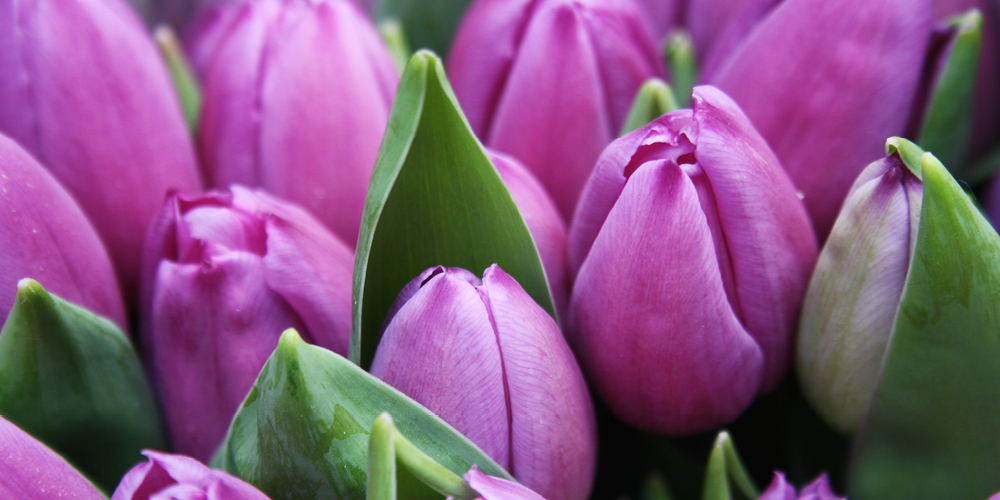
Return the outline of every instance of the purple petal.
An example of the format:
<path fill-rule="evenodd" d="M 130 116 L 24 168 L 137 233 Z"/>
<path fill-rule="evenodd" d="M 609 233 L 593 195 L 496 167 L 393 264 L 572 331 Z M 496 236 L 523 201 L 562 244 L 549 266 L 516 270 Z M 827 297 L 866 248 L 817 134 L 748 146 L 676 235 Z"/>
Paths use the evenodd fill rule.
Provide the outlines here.
<path fill-rule="evenodd" d="M 687 28 L 690 32 L 695 48 L 696 53 L 703 62 L 710 53 L 714 52 L 717 40 L 725 33 L 727 26 L 733 22 L 743 10 L 745 5 L 758 0 L 695 0 L 687 2 L 686 20 Z M 772 3 L 779 0 L 766 0 Z"/>
<path fill-rule="evenodd" d="M 517 483 L 499 478 L 487 475 L 478 470 L 477 466 L 473 465 L 469 472 L 463 475 L 463 479 L 485 500 L 544 500 L 544 498 L 530 489 Z"/>
<path fill-rule="evenodd" d="M 784 475 L 779 472 L 775 472 L 773 481 L 767 489 L 760 496 L 758 500 L 797 500 L 797 494 L 794 486 L 788 483 Z"/>
<path fill-rule="evenodd" d="M 48 500 L 52 498 L 71 498 L 81 500 L 101 500 L 105 498 L 92 485 L 62 458 L 13 424 L 0 417 L 0 479 L 0 497 L 23 500 Z"/>
<path fill-rule="evenodd" d="M 463 274 L 448 271 L 433 276 L 400 308 L 385 330 L 369 372 L 419 402 L 469 438 L 502 466 L 508 467 L 510 463 L 509 423 L 501 357 L 493 327 L 487 310 L 474 287 Z"/>
<path fill-rule="evenodd" d="M 682 26 L 684 23 L 682 18 L 684 9 L 689 9 L 693 7 L 686 4 L 690 3 L 684 0 L 638 0 L 637 2 L 645 8 L 649 20 L 653 29 L 653 33 L 657 39 L 663 39 L 671 29 Z"/>
<path fill-rule="evenodd" d="M 720 67 L 711 81 L 736 101 L 777 154 L 796 186 L 805 193 L 805 202 L 820 238 L 824 240 L 854 179 L 866 165 L 882 156 L 885 138 L 903 133 L 913 105 L 931 31 L 931 0 L 848 0 L 840 3 L 823 0 L 785 0 L 773 10 Z"/>
<path fill-rule="evenodd" d="M 183 42 L 186 54 L 193 69 L 199 80 L 204 81 L 207 75 L 208 69 L 212 67 L 220 45 L 229 35 L 241 11 L 241 7 L 238 2 L 230 1 L 220 1 L 203 10 L 194 17 L 193 21 L 186 26 L 183 35 Z"/>
<path fill-rule="evenodd" d="M 585 381 L 572 353 L 556 323 L 515 281 L 495 264 L 485 271 L 479 292 L 488 308 L 496 329 L 508 392 L 511 427 L 510 441 L 511 453 L 509 472 L 522 483 L 550 500 L 582 500 L 588 498 L 596 463 L 596 426 L 594 412 Z"/>
<path fill-rule="evenodd" d="M 803 488 L 798 500 L 846 500 L 846 497 L 840 497 L 835 494 L 830 486 L 829 481 L 826 474 L 822 474 L 808 485 Z"/>
<path fill-rule="evenodd" d="M 223 500 L 267 500 L 266 496 L 257 489 L 238 478 L 220 470 L 214 470 L 189 457 L 147 450 L 142 453 L 148 457 L 149 461 L 138 465 L 126 474 L 110 500 L 157 500 L 161 499 Z"/>

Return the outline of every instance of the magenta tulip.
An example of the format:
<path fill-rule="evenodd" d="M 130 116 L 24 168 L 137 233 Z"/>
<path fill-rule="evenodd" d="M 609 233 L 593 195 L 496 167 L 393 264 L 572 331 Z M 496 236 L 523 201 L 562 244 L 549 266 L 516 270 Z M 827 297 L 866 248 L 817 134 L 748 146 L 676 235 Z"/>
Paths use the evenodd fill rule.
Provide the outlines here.
<path fill-rule="evenodd" d="M 0 417 L 0 498 L 24 500 L 49 500 L 53 498 L 69 498 L 77 500 L 105 500 L 103 496 L 82 476 L 61 457 L 41 443 L 2 417 Z"/>
<path fill-rule="evenodd" d="M 475 133 L 490 147 L 508 153 L 522 161 L 548 190 L 564 218 L 570 219 L 579 195 L 602 149 L 618 134 L 640 85 L 648 78 L 664 74 L 657 48 L 639 7 L 630 0 L 477 0 L 472 4 L 461 23 L 452 46 L 448 67 L 449 78 Z"/>
<path fill-rule="evenodd" d="M 130 298 L 137 288 L 143 235 L 169 188 L 198 191 L 201 187 L 194 151 L 175 91 L 163 62 L 143 24 L 123 0 L 14 0 L 0 3 L 0 132 L 7 134 L 35 156 L 75 197 L 98 231 L 114 261 L 123 290 Z"/>
<path fill-rule="evenodd" d="M 490 476 L 479 471 L 477 466 L 473 465 L 469 472 L 463 475 L 463 479 L 468 483 L 470 487 L 480 495 L 477 499 L 486 500 L 543 500 L 545 499 L 530 489 L 518 483 L 496 477 Z"/>
<path fill-rule="evenodd" d="M 136 466 L 126 474 L 112 496 L 110 500 L 165 500 L 169 499 L 188 500 L 268 500 L 267 496 L 246 482 L 221 470 L 211 469 L 193 458 L 149 450 L 142 452 L 149 460 Z"/>
<path fill-rule="evenodd" d="M 405 286 L 387 316 L 385 330 L 371 367 L 371 373 L 424 405 L 478 445 L 523 484 L 551 500 L 583 500 L 588 496 L 595 468 L 596 452 L 595 419 L 586 384 L 569 348 L 554 320 L 507 274 L 494 264 L 484 272 L 482 281 L 464 269 L 438 267 L 429 269 Z"/>
<path fill-rule="evenodd" d="M 300 203 L 352 247 L 356 244 L 368 184 L 386 125 L 399 74 L 388 52 L 369 19 L 350 0 L 246 0 L 222 5 L 209 13 L 198 24 L 188 45 L 204 86 L 204 106 L 197 134 L 200 152 L 210 185 L 223 188 L 233 183 L 260 186 L 277 195 Z"/>
<path fill-rule="evenodd" d="M 710 52 L 715 40 L 721 33 L 729 21 L 739 14 L 743 6 L 749 0 L 638 0 L 644 6 L 653 24 L 656 35 L 661 38 L 675 28 L 685 28 L 690 32 L 697 54 L 702 55 Z"/>
<path fill-rule="evenodd" d="M 234 186 L 229 193 L 213 193 L 192 197 L 173 194 L 150 229 L 144 258 L 142 343 L 155 387 L 158 391 L 174 450 L 208 461 L 225 434 L 231 420 L 276 345 L 281 332 L 294 326 L 306 340 L 346 356 L 350 339 L 353 253 L 305 210 L 260 192 Z"/>
<path fill-rule="evenodd" d="M 779 472 L 775 472 L 773 481 L 769 487 L 760 496 L 758 500 L 846 500 L 846 498 L 837 496 L 832 490 L 826 475 L 824 474 L 820 476 L 797 493 L 794 485 L 789 484 L 783 474 Z"/>
<path fill-rule="evenodd" d="M 733 101 L 713 87 L 696 87 L 693 110 L 674 111 L 612 143 L 602 155 L 583 194 L 569 234 L 568 252 L 571 269 L 577 271 L 570 303 L 569 337 L 594 388 L 623 421 L 649 431 L 679 435 L 712 429 L 736 418 L 758 394 L 775 386 L 788 367 L 799 310 L 818 251 L 805 209 L 774 154 Z"/>
<path fill-rule="evenodd" d="M 49 292 L 110 319 L 126 330 L 127 324 L 120 291 L 110 259 L 94 229 L 72 197 L 36 160 L 13 141 L 0 134 L 0 214 L 0 259 L 0 319 L 6 319 L 15 300 L 18 280 L 31 278 L 43 284 Z"/>

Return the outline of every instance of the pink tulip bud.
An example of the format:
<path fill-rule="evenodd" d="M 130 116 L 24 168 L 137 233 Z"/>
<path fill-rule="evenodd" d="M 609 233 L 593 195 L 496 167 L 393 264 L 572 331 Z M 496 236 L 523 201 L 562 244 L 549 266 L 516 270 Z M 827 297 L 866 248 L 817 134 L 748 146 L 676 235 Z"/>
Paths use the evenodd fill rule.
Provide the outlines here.
<path fill-rule="evenodd" d="M 775 472 L 773 481 L 769 487 L 760 496 L 758 500 L 846 500 L 846 498 L 837 496 L 831 489 L 827 476 L 823 474 L 801 490 L 798 494 L 794 485 L 789 484 L 783 474 L 779 472 Z"/>
<path fill-rule="evenodd" d="M 126 330 L 127 324 L 120 291 L 108 254 L 92 226 L 73 199 L 51 175 L 15 142 L 0 134 L 0 215 L 0 280 L 0 320 L 7 318 L 15 299 L 18 280 L 31 278 L 43 284 L 49 292 L 110 319 Z"/>
<path fill-rule="evenodd" d="M 134 467 L 126 474 L 112 496 L 110 500 L 159 500 L 163 499 L 220 500 L 268 500 L 267 496 L 248 483 L 221 470 L 211 469 L 193 458 L 149 450 L 142 451 L 149 460 Z"/>
<path fill-rule="evenodd" d="M 171 195 L 149 231 L 144 259 L 142 343 L 159 396 L 174 449 L 202 460 L 208 460 L 227 431 L 230 422 L 285 329 L 295 327 L 306 340 L 346 356 L 350 339 L 353 253 L 309 214 L 298 207 L 261 192 L 233 186 L 230 193 L 213 192 L 200 196 Z"/>
<path fill-rule="evenodd" d="M 70 498 L 78 500 L 104 500 L 104 496 L 99 493 L 92 485 L 61 457 L 41 443 L 2 417 L 0 417 L 0 498 L 24 500 L 49 500 L 55 498 Z"/>
<path fill-rule="evenodd" d="M 799 310 L 818 250 L 805 209 L 775 156 L 738 107 L 725 94 L 712 87 L 696 87 L 693 109 L 674 111 L 612 143 L 603 153 L 583 194 L 569 233 L 568 253 L 571 269 L 577 271 L 570 302 L 569 337 L 594 388 L 623 421 L 650 431 L 678 435 L 704 431 L 732 421 L 750 404 L 754 396 L 775 386 L 788 367 Z"/>
<path fill-rule="evenodd" d="M 595 417 L 585 382 L 571 352 L 555 322 L 510 276 L 494 265 L 486 270 L 482 281 L 465 269 L 433 267 L 406 285 L 391 308 L 384 333 L 371 367 L 371 373 L 418 401 L 468 437 L 522 483 L 551 500 L 582 500 L 588 496 L 595 468 L 596 452 Z"/>
<path fill-rule="evenodd" d="M 357 240 L 368 183 L 382 139 L 398 79 L 398 71 L 370 20 L 350 0 L 247 0 L 220 5 L 199 22 L 188 44 L 195 68 L 203 78 L 204 104 L 197 142 L 210 185 L 223 188 L 235 182 L 259 187 L 303 205 L 352 248 Z"/>

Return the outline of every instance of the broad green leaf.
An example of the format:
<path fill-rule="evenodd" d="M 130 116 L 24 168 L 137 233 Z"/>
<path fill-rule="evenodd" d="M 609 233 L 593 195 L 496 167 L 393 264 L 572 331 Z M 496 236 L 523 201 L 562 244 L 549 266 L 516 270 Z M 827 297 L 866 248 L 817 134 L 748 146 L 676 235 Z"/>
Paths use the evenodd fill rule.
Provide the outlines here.
<path fill-rule="evenodd" d="M 666 38 L 664 44 L 664 50 L 675 94 L 680 108 L 690 107 L 693 88 L 697 79 L 697 61 L 693 43 L 689 33 L 682 29 L 675 29 Z"/>
<path fill-rule="evenodd" d="M 882 376 L 872 402 L 866 426 L 860 435 L 852 470 L 850 499 L 855 500 L 932 499 L 981 500 L 1000 490 L 1000 332 L 1000 238 L 940 162 L 929 153 L 922 156 L 924 193 L 917 238 L 893 335 L 882 370 Z"/>
<path fill-rule="evenodd" d="M 635 98 L 619 135 L 623 135 L 642 127 L 659 117 L 674 110 L 681 109 L 672 89 L 666 82 L 657 78 L 652 78 L 643 83 Z"/>
<path fill-rule="evenodd" d="M 949 28 L 954 30 L 941 63 L 939 76 L 933 87 L 917 142 L 925 150 L 933 152 L 957 177 L 962 178 L 972 136 L 974 93 L 982 40 L 983 15 L 977 10 L 973 9 L 949 21 Z"/>
<path fill-rule="evenodd" d="M 154 32 L 154 38 L 167 65 L 188 126 L 192 134 L 196 133 L 203 101 L 201 90 L 197 81 L 172 28 L 166 25 L 159 25 Z"/>
<path fill-rule="evenodd" d="M 403 26 L 413 47 L 417 49 L 429 49 L 440 54 L 447 53 L 460 20 L 471 0 L 450 0 L 438 1 L 416 0 L 380 0 L 377 12 L 377 19 L 397 19 Z"/>
<path fill-rule="evenodd" d="M 378 31 L 385 42 L 396 66 L 402 72 L 412 54 L 405 32 L 401 24 L 395 19 L 384 19 L 378 22 Z"/>
<path fill-rule="evenodd" d="M 728 432 L 722 430 L 717 437 L 710 454 L 705 477 L 705 483 L 702 500 L 731 500 L 735 498 L 754 500 L 758 499 L 759 493 L 737 452 L 734 444 Z M 734 492 L 731 483 L 737 488 Z"/>
<path fill-rule="evenodd" d="M 151 390 L 146 381 L 139 360 L 128 339 L 112 322 L 50 294 L 37 281 L 26 279 L 19 281 L 16 300 L 0 335 L 0 414 L 62 455 L 106 491 L 113 491 L 122 475 L 143 459 L 139 452 L 144 448 L 167 449 L 161 419 Z"/>
<path fill-rule="evenodd" d="M 285 332 L 233 421 L 227 437 L 213 463 L 255 485 L 274 500 L 308 498 L 365 499 L 366 491 L 370 432 L 378 416 L 385 412 L 392 414 L 400 432 L 433 460 L 455 474 L 462 475 L 474 464 L 489 474 L 509 479 L 509 475 L 470 441 L 420 405 L 335 353 L 304 342 L 293 329 Z M 396 491 L 401 498 L 437 498 L 430 489 L 400 486 Z M 393 442 L 398 452 L 399 440 Z"/>
<path fill-rule="evenodd" d="M 428 268 L 438 265 L 464 268 L 478 275 L 495 262 L 516 280 L 528 294 L 555 318 L 554 307 L 540 258 L 525 223 L 499 175 L 471 130 L 446 79 L 441 61 L 430 52 L 420 51 L 413 56 L 402 76 L 367 194 L 355 261 L 353 328 L 349 358 L 364 368 L 369 367 L 381 335 L 380 328 L 391 305 L 404 285 Z"/>

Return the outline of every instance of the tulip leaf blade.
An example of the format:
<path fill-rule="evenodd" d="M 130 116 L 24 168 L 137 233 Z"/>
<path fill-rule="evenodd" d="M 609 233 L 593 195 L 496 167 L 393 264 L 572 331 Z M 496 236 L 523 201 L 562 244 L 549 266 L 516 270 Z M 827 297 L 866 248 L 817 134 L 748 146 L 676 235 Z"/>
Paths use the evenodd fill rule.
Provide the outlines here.
<path fill-rule="evenodd" d="M 554 304 L 542 263 L 526 224 L 504 184 L 466 120 L 446 79 L 440 59 L 428 51 L 418 51 L 411 59 L 402 77 L 367 195 L 355 262 L 353 326 L 349 359 L 367 369 L 370 365 L 380 338 L 382 322 L 401 288 L 425 270 L 436 265 L 464 268 L 478 274 L 495 263 L 516 280 L 528 294 L 555 318 Z"/>
<path fill-rule="evenodd" d="M 891 343 L 882 368 L 882 375 L 857 447 L 850 484 L 850 498 L 859 500 L 929 498 L 982 499 L 1000 489 L 1000 398 L 1000 304 L 1000 238 L 951 175 L 935 157 L 925 153 L 922 164 L 924 193 L 917 237 Z"/>
<path fill-rule="evenodd" d="M 454 0 L 431 2 L 424 0 L 379 0 L 377 9 L 376 18 L 380 20 L 390 18 L 397 19 L 403 26 L 409 38 L 412 47 L 416 49 L 429 49 L 441 54 L 447 53 L 457 27 L 471 0 Z"/>
<path fill-rule="evenodd" d="M 114 323 L 49 293 L 37 281 L 25 279 L 18 283 L 17 298 L 0 334 L 0 414 L 63 456 L 106 491 L 113 491 L 124 474 L 141 459 L 140 452 L 143 448 L 167 449 L 163 426 L 152 391 L 146 380 L 137 355 L 127 337 Z"/>
<path fill-rule="evenodd" d="M 154 32 L 154 37 L 158 47 L 166 63 L 189 130 L 193 136 L 196 133 L 203 103 L 203 95 L 194 73 L 174 32 L 168 25 L 159 25 Z"/>
<path fill-rule="evenodd" d="M 475 464 L 492 475 L 511 479 L 505 471 L 470 441 L 425 408 L 344 358 L 328 350 L 305 343 L 293 329 L 284 333 L 232 423 L 228 434 L 213 463 L 251 483 L 275 500 L 318 497 L 363 500 L 366 495 L 370 430 L 382 413 L 391 413 L 400 432 L 438 464 L 459 476 Z M 399 498 L 437 498 L 429 487 L 403 487 L 404 479 L 400 477 Z M 405 469 L 396 467 L 401 476 Z"/>
<path fill-rule="evenodd" d="M 917 141 L 923 149 L 931 152 L 959 178 L 964 178 L 964 167 L 971 143 L 972 135 L 974 96 L 982 39 L 983 16 L 976 8 L 950 19 L 949 28 L 955 31 L 946 49 L 945 57 L 937 80 L 933 85 Z"/>
<path fill-rule="evenodd" d="M 619 135 L 623 135 L 640 128 L 659 117 L 667 113 L 681 108 L 671 86 L 659 78 L 651 78 L 644 83 L 637 93 Z"/>
<path fill-rule="evenodd" d="M 705 476 L 705 483 L 702 500 L 731 500 L 735 498 L 754 500 L 758 497 L 759 493 L 737 452 L 729 432 L 723 431 L 718 434 L 710 454 Z M 735 495 L 731 485 L 736 486 Z"/>

